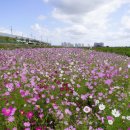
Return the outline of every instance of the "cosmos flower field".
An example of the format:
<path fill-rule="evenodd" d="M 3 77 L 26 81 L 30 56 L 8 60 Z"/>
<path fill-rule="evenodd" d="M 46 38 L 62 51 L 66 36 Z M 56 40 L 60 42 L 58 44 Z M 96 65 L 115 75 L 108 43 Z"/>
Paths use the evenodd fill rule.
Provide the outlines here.
<path fill-rule="evenodd" d="M 70 48 L 46 48 L 40 49 L 26 49 L 4 50 L 0 50 L 0 130 L 130 130 L 130 77 L 129 79 L 130 71 L 130 58 L 123 56 L 115 54 L 99 52 L 89 50 Z"/>

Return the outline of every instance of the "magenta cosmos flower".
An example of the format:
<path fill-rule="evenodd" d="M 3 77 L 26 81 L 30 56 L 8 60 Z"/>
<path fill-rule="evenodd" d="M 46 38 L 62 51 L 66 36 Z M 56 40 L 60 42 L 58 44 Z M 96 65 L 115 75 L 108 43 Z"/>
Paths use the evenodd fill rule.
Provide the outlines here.
<path fill-rule="evenodd" d="M 34 130 L 43 130 L 42 127 L 38 127 Z"/>
<path fill-rule="evenodd" d="M 107 116 L 107 120 L 112 120 L 113 122 L 114 118 L 111 116 Z"/>
<path fill-rule="evenodd" d="M 29 120 L 30 119 L 33 117 L 33 112 L 28 112 L 26 116 Z"/>
<path fill-rule="evenodd" d="M 3 108 L 2 110 L 2 114 L 5 116 L 13 116 L 16 110 L 16 108 L 10 107 L 8 108 Z"/>

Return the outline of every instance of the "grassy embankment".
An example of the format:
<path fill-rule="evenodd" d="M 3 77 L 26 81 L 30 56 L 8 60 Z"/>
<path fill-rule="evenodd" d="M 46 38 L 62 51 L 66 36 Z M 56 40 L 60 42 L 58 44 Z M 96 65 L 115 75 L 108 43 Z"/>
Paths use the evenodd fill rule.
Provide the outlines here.
<path fill-rule="evenodd" d="M 94 50 L 99 51 L 106 52 L 115 53 L 128 56 L 130 57 L 130 47 L 100 47 L 98 48 L 94 48 Z"/>

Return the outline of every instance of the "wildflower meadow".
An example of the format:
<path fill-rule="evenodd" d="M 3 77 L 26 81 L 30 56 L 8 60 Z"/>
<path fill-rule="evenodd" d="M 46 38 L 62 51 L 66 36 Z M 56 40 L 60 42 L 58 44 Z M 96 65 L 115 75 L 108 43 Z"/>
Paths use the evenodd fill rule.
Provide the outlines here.
<path fill-rule="evenodd" d="M 97 52 L 93 50 L 88 50 L 76 48 L 37 48 L 33 49 L 26 49 L 4 50 L 0 50 L 0 130 L 130 130 L 130 77 L 129 79 L 130 71 L 130 58 L 126 56 L 123 56 L 115 54 L 101 52 Z"/>

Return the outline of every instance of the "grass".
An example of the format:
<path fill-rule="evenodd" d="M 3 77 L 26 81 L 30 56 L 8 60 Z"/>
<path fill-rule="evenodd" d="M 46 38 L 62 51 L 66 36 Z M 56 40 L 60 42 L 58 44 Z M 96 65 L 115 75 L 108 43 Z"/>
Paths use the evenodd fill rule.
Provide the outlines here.
<path fill-rule="evenodd" d="M 130 47 L 98 47 L 93 49 L 97 51 L 106 52 L 115 53 L 128 56 L 130 57 Z"/>
<path fill-rule="evenodd" d="M 39 45 L 29 44 L 25 44 L 11 43 L 0 43 L 0 49 L 7 50 L 19 49 L 26 48 L 41 48 L 50 47 L 45 44 L 40 45 L 39 43 Z"/>

